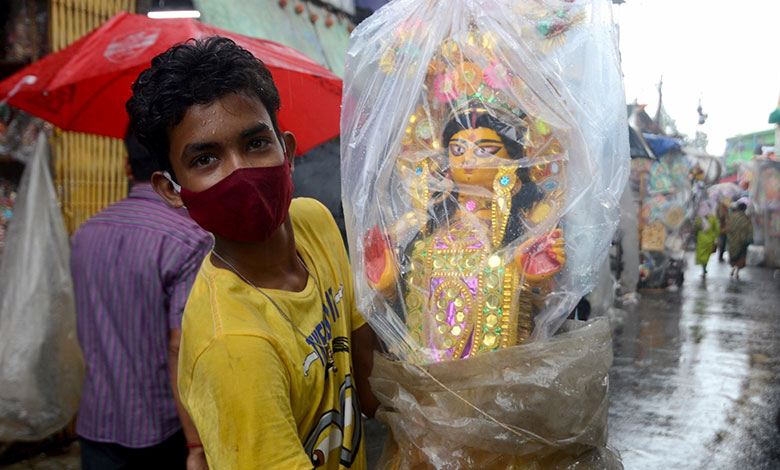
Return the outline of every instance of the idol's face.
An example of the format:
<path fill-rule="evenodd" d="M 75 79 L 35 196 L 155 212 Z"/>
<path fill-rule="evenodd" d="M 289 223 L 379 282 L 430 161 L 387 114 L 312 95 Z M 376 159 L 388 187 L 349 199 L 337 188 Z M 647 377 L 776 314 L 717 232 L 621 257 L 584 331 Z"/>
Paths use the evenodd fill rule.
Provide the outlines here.
<path fill-rule="evenodd" d="M 507 150 L 499 135 L 494 130 L 484 127 L 473 129 L 465 129 L 453 135 L 448 144 L 449 164 L 453 180 L 459 185 L 476 185 L 492 191 L 493 182 L 500 167 L 505 165 L 510 158 Z"/>

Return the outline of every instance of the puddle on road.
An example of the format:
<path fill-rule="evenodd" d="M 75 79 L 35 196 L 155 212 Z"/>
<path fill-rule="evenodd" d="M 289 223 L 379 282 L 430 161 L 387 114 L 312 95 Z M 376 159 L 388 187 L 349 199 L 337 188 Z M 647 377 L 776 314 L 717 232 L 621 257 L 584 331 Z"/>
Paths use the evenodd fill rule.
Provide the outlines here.
<path fill-rule="evenodd" d="M 729 281 L 727 266 L 711 266 L 709 279 L 702 281 L 690 269 L 683 288 L 678 291 L 644 296 L 634 313 L 629 313 L 615 337 L 615 361 L 611 372 L 610 445 L 620 451 L 626 470 L 667 468 L 686 469 L 731 470 L 739 459 L 759 458 L 756 450 L 747 448 L 757 437 L 743 434 L 754 431 L 756 420 L 772 421 L 765 413 L 773 407 L 760 387 L 778 376 L 778 361 L 773 361 L 767 351 L 777 350 L 780 339 L 775 339 L 776 320 L 770 312 L 780 303 L 780 294 L 771 281 L 771 272 L 757 272 L 752 284 L 746 275 L 740 285 Z M 758 281 L 759 273 L 769 279 Z"/>

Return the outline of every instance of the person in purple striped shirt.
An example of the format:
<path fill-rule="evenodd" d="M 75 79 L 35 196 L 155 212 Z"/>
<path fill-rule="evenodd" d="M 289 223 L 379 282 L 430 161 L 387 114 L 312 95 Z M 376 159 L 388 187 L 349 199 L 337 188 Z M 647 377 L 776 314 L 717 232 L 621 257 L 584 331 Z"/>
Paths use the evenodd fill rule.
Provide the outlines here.
<path fill-rule="evenodd" d="M 76 301 L 78 334 L 87 367 L 76 430 L 80 438 L 83 470 L 93 470 L 152 468 L 206 468 L 202 448 L 187 449 L 186 441 L 199 442 L 197 432 L 179 402 L 176 387 L 177 362 L 183 309 L 201 262 L 211 248 L 212 238 L 183 211 L 171 208 L 154 190 L 149 181 L 157 166 L 155 159 L 129 132 L 127 142 L 129 174 L 133 183 L 128 197 L 110 206 L 81 225 L 72 239 L 71 267 Z"/>

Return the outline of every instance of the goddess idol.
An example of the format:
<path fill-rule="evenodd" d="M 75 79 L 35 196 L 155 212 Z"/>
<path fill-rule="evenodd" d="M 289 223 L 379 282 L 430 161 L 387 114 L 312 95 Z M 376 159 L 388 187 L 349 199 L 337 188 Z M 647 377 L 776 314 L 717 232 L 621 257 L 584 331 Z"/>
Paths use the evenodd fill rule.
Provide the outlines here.
<path fill-rule="evenodd" d="M 531 337 L 535 318 L 566 262 L 563 218 L 567 156 L 559 140 L 564 132 L 544 119 L 539 106 L 522 78 L 509 69 L 493 46 L 496 40 L 489 34 L 473 30 L 461 37 L 450 38 L 439 47 L 428 65 L 420 101 L 408 121 L 394 168 L 397 192 L 406 197 L 408 210 L 384 229 L 373 228 L 363 240 L 365 273 L 369 284 L 398 313 L 402 313 L 407 332 L 406 340 L 425 363 L 459 359 L 523 343 Z M 386 69 L 390 69 L 398 44 L 389 46 L 383 55 Z"/>

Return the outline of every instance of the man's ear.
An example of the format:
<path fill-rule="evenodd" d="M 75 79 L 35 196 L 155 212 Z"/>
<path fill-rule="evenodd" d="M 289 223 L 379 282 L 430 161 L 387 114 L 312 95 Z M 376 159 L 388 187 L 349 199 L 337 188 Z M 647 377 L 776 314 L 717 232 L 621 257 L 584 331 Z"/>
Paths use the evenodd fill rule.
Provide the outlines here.
<path fill-rule="evenodd" d="M 124 168 L 127 179 L 132 182 L 134 181 L 134 176 L 132 170 L 132 168 L 130 164 L 129 159 L 126 159 L 125 162 L 125 168 Z"/>
<path fill-rule="evenodd" d="M 171 206 L 177 209 L 183 207 L 184 204 L 179 193 L 174 187 L 172 182 L 160 171 L 156 171 L 152 174 L 151 183 L 155 191 Z"/>
<path fill-rule="evenodd" d="M 294 134 L 288 131 L 287 131 L 282 134 L 282 138 L 284 142 L 285 153 L 290 167 L 291 173 L 294 172 L 294 163 L 295 155 L 297 147 L 297 143 Z"/>

